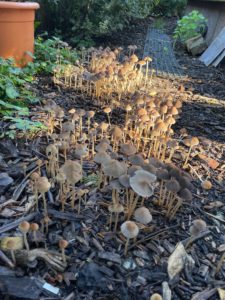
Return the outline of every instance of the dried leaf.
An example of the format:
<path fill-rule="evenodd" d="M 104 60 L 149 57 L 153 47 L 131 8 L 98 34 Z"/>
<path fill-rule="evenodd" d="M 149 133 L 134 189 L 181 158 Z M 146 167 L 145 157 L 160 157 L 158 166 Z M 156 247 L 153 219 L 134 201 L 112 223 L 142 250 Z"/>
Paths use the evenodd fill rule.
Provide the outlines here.
<path fill-rule="evenodd" d="M 174 251 L 171 255 L 168 260 L 168 264 L 167 271 L 170 279 L 172 279 L 182 271 L 186 263 L 189 263 L 194 264 L 194 262 L 192 258 L 187 253 L 182 243 L 178 243 Z"/>
<path fill-rule="evenodd" d="M 215 202 L 210 202 L 209 205 L 205 205 L 204 208 L 208 210 L 215 208 L 219 208 L 225 205 L 224 204 L 224 203 L 220 201 L 213 201 Z"/>
<path fill-rule="evenodd" d="M 201 154 L 198 154 L 199 158 L 206 162 L 210 168 L 211 167 L 212 169 L 216 169 L 219 165 L 219 163 L 214 159 L 210 158 L 205 155 Z"/>
<path fill-rule="evenodd" d="M 225 290 L 224 290 L 220 288 L 218 288 L 218 292 L 220 299 L 221 300 L 225 300 Z"/>

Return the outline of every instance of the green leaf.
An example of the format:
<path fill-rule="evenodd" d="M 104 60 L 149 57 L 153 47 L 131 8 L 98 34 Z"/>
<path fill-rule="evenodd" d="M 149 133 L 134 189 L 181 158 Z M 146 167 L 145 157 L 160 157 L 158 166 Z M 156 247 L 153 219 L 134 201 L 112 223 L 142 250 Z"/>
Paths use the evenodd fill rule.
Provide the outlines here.
<path fill-rule="evenodd" d="M 16 89 L 13 85 L 7 85 L 6 88 L 5 93 L 6 91 L 6 95 L 11 99 L 14 99 L 18 97 L 19 95 L 19 94 Z"/>

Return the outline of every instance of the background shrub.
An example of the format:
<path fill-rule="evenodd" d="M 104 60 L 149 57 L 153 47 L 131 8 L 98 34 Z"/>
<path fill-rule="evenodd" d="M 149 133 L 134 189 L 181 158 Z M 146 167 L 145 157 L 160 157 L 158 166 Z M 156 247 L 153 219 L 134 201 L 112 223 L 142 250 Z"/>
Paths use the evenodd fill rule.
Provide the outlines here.
<path fill-rule="evenodd" d="M 38 0 L 42 8 L 38 12 L 41 25 L 39 29 L 48 31 L 51 34 L 57 35 L 65 39 L 74 45 L 83 46 L 89 46 L 93 44 L 95 39 L 101 36 L 108 35 L 116 31 L 121 30 L 133 19 L 144 18 L 151 14 L 163 15 L 176 14 L 180 13 L 185 6 L 187 0 L 84 0 L 80 1 L 74 0 Z"/>

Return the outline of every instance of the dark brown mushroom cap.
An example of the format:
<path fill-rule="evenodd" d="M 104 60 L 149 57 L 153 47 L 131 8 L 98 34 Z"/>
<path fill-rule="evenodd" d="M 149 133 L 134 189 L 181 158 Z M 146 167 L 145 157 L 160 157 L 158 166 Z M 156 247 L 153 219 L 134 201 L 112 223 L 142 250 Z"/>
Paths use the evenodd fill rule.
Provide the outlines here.
<path fill-rule="evenodd" d="M 186 188 L 185 188 L 181 190 L 180 190 L 178 194 L 179 197 L 189 202 L 189 200 L 190 202 L 193 198 L 192 194 L 190 190 Z"/>
<path fill-rule="evenodd" d="M 165 180 L 165 181 L 170 179 L 170 175 L 167 169 L 163 168 L 161 168 L 157 170 L 156 174 L 157 178 L 161 180 Z"/>
<path fill-rule="evenodd" d="M 186 176 L 180 176 L 178 180 L 179 184 L 180 184 L 181 188 L 186 188 L 190 190 L 194 190 L 194 187 L 192 183 L 191 182 L 190 178 Z"/>
<path fill-rule="evenodd" d="M 157 170 L 153 165 L 146 163 L 142 166 L 143 170 L 144 170 L 149 172 L 155 175 L 156 175 L 157 171 Z"/>
<path fill-rule="evenodd" d="M 180 185 L 176 179 L 172 179 L 168 181 L 167 181 L 165 185 L 168 191 L 169 190 L 170 192 L 177 193 L 180 189 Z"/>
<path fill-rule="evenodd" d="M 133 155 L 137 152 L 137 150 L 135 146 L 131 144 L 125 143 L 127 144 L 122 144 L 120 145 L 120 149 L 121 153 L 122 153 L 128 156 Z"/>
<path fill-rule="evenodd" d="M 113 179 L 115 180 L 111 180 L 109 185 L 110 189 L 120 191 L 124 189 L 124 188 L 120 183 L 118 179 Z"/>
<path fill-rule="evenodd" d="M 129 176 L 133 176 L 137 170 L 142 170 L 142 168 L 141 167 L 136 165 L 131 165 L 133 166 L 130 166 L 128 170 L 128 174 Z"/>
<path fill-rule="evenodd" d="M 152 165 L 156 168 L 163 168 L 165 165 L 162 161 L 156 158 L 152 157 L 151 157 L 147 160 L 150 162 L 148 163 Z"/>
<path fill-rule="evenodd" d="M 126 188 L 129 188 L 130 186 L 130 180 L 129 182 L 130 176 L 127 174 L 123 174 L 125 175 L 121 175 L 119 178 L 119 181 L 122 186 Z"/>
<path fill-rule="evenodd" d="M 136 165 L 141 166 L 145 164 L 145 161 L 141 154 L 137 154 L 129 156 L 128 160 L 134 165 Z"/>

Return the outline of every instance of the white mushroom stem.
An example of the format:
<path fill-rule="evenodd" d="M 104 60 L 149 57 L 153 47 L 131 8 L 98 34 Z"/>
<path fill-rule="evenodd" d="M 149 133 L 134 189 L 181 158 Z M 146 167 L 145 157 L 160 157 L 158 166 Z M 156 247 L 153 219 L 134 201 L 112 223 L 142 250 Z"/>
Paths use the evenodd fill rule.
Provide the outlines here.
<path fill-rule="evenodd" d="M 26 248 L 27 251 L 31 250 L 29 249 L 29 245 L 27 240 L 27 236 L 26 233 L 23 233 L 24 244 Z"/>
<path fill-rule="evenodd" d="M 10 253 L 12 260 L 14 264 L 15 265 L 16 265 L 16 261 L 15 254 L 13 249 L 10 249 Z"/>
<path fill-rule="evenodd" d="M 45 195 L 45 193 L 41 193 L 43 200 L 44 208 L 44 212 L 46 216 L 48 215 L 47 208 L 47 203 Z"/>

